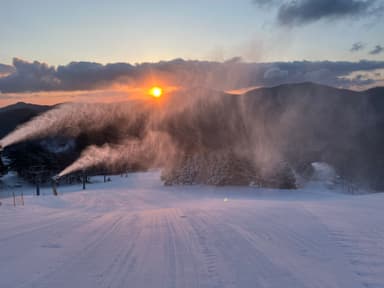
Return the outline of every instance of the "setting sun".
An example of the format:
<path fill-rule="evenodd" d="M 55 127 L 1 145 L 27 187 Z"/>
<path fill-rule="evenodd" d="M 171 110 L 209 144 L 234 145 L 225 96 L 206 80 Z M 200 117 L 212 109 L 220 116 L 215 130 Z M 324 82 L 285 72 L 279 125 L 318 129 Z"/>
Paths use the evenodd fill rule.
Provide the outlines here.
<path fill-rule="evenodd" d="M 158 98 L 162 96 L 163 92 L 162 88 L 156 86 L 152 87 L 149 91 L 149 94 L 153 97 Z"/>

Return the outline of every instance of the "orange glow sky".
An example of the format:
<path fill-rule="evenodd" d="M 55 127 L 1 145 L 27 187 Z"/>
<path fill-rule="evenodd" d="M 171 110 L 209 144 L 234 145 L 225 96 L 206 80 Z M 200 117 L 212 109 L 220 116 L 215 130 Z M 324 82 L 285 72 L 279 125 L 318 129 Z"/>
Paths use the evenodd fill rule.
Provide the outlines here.
<path fill-rule="evenodd" d="M 123 102 L 136 99 L 148 100 L 152 99 L 148 92 L 151 87 L 158 86 L 163 90 L 164 95 L 171 93 L 180 89 L 180 87 L 168 85 L 162 82 L 162 84 L 152 85 L 148 84 L 144 86 L 139 86 L 131 87 L 133 86 L 116 85 L 105 89 L 86 91 L 64 91 L 44 92 L 22 93 L 8 93 L 0 94 L 0 107 L 1 107 L 13 104 L 17 102 L 23 102 L 42 105 L 52 105 L 60 103 L 71 102 L 107 103 L 116 102 Z"/>

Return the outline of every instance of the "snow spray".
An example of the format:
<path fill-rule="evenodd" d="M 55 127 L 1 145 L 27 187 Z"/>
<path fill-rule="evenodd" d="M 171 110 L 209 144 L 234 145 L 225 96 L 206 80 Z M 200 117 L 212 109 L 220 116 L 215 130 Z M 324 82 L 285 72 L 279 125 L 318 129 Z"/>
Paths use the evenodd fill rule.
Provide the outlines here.
<path fill-rule="evenodd" d="M 93 104 L 83 103 L 73 103 L 61 105 L 34 118 L 30 121 L 20 126 L 15 130 L 0 140 L 0 144 L 3 148 L 23 141 L 58 135 L 71 137 L 75 137 L 84 132 L 95 131 L 99 131 L 107 127 L 120 127 L 124 129 L 136 124 L 138 118 L 142 117 L 145 109 L 143 104 L 138 101 L 132 101 L 124 103 L 103 104 L 97 103 Z"/>
<path fill-rule="evenodd" d="M 67 167 L 57 175 L 61 177 L 81 170 L 85 170 L 94 167 L 101 167 L 110 171 L 124 171 L 134 164 L 146 166 L 155 166 L 164 161 L 162 157 L 165 154 L 160 152 L 172 147 L 166 136 L 160 133 L 152 132 L 148 132 L 143 139 L 131 140 L 125 140 L 117 144 L 105 144 L 101 146 L 92 145 L 87 147 L 76 161 Z"/>

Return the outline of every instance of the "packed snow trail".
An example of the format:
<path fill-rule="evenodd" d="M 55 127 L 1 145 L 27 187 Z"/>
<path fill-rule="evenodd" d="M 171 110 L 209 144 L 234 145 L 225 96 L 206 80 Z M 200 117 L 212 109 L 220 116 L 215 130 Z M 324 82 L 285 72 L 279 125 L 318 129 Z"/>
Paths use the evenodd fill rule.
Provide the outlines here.
<path fill-rule="evenodd" d="M 362 196 L 349 196 L 317 190 L 286 191 L 228 187 L 222 188 L 200 186 L 178 187 L 162 187 L 156 173 L 142 173 L 123 178 L 115 176 L 110 183 L 95 183 L 88 186 L 86 191 L 80 191 L 80 186 L 58 187 L 63 194 L 59 196 L 25 197 L 25 206 L 11 207 L 11 199 L 2 198 L 3 204 L 0 209 L 0 287 L 84 287 L 256 287 L 349 287 L 384 287 L 384 233 L 383 216 L 384 194 L 374 194 Z M 42 192 L 49 193 L 48 188 Z"/>

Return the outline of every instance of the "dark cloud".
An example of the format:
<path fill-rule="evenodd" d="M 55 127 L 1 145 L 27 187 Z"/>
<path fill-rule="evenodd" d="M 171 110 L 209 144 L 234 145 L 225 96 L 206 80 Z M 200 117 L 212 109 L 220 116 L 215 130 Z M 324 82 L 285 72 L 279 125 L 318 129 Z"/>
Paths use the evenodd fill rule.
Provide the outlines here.
<path fill-rule="evenodd" d="M 382 53 L 384 51 L 384 47 L 380 45 L 376 45 L 373 50 L 370 51 L 369 54 L 374 55 L 376 55 Z"/>
<path fill-rule="evenodd" d="M 6 77 L 0 78 L 0 91 L 5 92 L 23 92 L 69 90 L 90 90 L 108 85 L 124 75 L 131 75 L 133 71 L 133 66 L 127 63 L 118 63 L 103 65 L 98 63 L 88 62 L 72 62 L 68 65 L 55 67 L 37 61 L 29 62 L 16 58 L 13 61 L 12 73 Z"/>
<path fill-rule="evenodd" d="M 379 78 L 372 79 L 360 77 L 351 77 L 351 73 L 360 74 L 375 73 L 377 69 L 384 69 L 384 61 L 337 62 L 325 61 L 314 62 L 308 61 L 280 62 L 268 63 L 243 63 L 240 58 L 234 58 L 224 62 L 197 61 L 178 59 L 153 63 L 145 63 L 133 65 L 126 63 L 101 64 L 90 62 L 73 62 L 67 65 L 55 67 L 39 62 L 29 62 L 16 58 L 13 62 L 12 73 L 0 78 L 0 90 L 4 93 L 19 92 L 52 91 L 92 90 L 109 87 L 114 84 L 143 85 L 151 77 L 159 78 L 172 85 L 187 87 L 206 87 L 223 90 L 236 89 L 252 86 L 271 86 L 285 83 L 302 82 L 309 81 L 339 87 L 353 87 L 370 84 L 384 80 Z"/>
<path fill-rule="evenodd" d="M 350 49 L 351 52 L 356 52 L 364 49 L 365 48 L 365 44 L 361 42 L 357 42 L 355 43 L 354 43 Z"/>
<path fill-rule="evenodd" d="M 3 92 L 33 91 L 48 90 L 54 90 L 57 85 L 58 79 L 55 78 L 55 70 L 53 67 L 49 67 L 47 64 L 38 62 L 36 61 L 31 63 L 17 58 L 13 58 L 13 64 L 14 72 L 5 77 L 0 78 L 0 91 Z"/>
<path fill-rule="evenodd" d="M 336 62 L 328 61 L 322 61 L 314 62 L 306 61 L 284 62 L 280 62 L 274 63 L 275 67 L 288 72 L 287 77 L 279 82 L 282 83 L 303 82 L 308 81 L 338 87 L 348 88 L 367 85 L 372 85 L 381 79 L 373 79 L 358 77 L 350 77 L 353 72 L 363 74 L 384 68 L 384 61 L 369 61 L 364 60 L 357 62 L 335 61 Z M 275 85 L 277 81 L 272 81 L 269 85 Z"/>
<path fill-rule="evenodd" d="M 59 66 L 55 74 L 60 81 L 60 87 L 64 90 L 87 90 L 105 86 L 112 82 L 117 81 L 121 77 L 128 75 L 132 75 L 134 72 L 134 66 L 127 63 L 118 63 L 103 65 L 98 63 L 88 62 L 73 62 L 64 66 Z"/>
<path fill-rule="evenodd" d="M 14 72 L 15 70 L 16 69 L 12 66 L 3 64 L 0 64 L 0 77 L 2 77 L 2 75 L 6 75 Z"/>
<path fill-rule="evenodd" d="M 353 16 L 359 16 L 367 14 L 376 1 L 374 0 L 293 0 L 283 3 L 278 10 L 278 22 L 282 25 L 299 25 L 317 21 L 321 19 L 338 19 Z"/>

